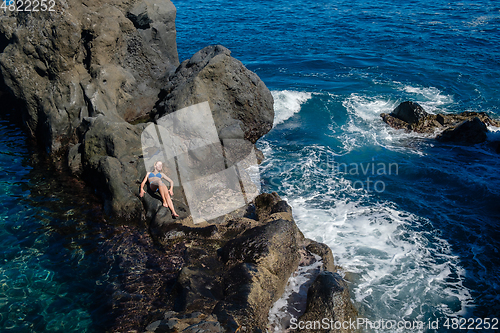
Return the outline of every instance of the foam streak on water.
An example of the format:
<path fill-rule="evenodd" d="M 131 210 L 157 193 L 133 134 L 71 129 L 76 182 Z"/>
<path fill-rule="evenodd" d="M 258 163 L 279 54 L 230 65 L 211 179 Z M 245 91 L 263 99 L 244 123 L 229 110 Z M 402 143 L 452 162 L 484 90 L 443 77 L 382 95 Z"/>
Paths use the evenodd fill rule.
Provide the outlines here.
<path fill-rule="evenodd" d="M 418 320 L 422 321 L 452 315 L 465 315 L 472 302 L 469 291 L 463 285 L 464 273 L 458 257 L 453 254 L 447 241 L 442 239 L 429 221 L 404 211 L 389 202 L 375 202 L 366 191 L 353 188 L 351 181 L 341 177 L 333 178 L 329 175 L 314 176 L 315 180 L 307 179 L 318 171 L 310 169 L 319 161 L 309 154 L 297 163 L 305 166 L 303 182 L 309 184 L 316 183 L 314 191 L 307 185 L 303 188 L 291 183 L 295 181 L 281 174 L 284 179 L 282 187 L 286 194 L 285 198 L 293 208 L 294 215 L 299 227 L 306 236 L 320 242 L 324 242 L 331 247 L 338 264 L 342 266 L 352 284 L 353 297 L 363 316 L 371 318 Z M 307 163 L 312 157 L 314 163 Z"/>

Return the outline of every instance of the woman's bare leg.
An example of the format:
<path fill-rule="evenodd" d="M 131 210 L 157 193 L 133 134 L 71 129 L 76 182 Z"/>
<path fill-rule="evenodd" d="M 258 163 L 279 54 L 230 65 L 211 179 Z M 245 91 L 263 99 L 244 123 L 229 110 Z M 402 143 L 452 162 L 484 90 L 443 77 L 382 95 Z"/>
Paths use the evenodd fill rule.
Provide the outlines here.
<path fill-rule="evenodd" d="M 169 194 L 166 186 L 160 186 L 159 189 L 159 191 L 162 197 L 163 201 L 163 205 L 164 207 L 168 207 L 171 211 L 173 216 L 176 217 L 180 216 L 175 212 L 175 207 L 174 209 L 173 203 Z"/>

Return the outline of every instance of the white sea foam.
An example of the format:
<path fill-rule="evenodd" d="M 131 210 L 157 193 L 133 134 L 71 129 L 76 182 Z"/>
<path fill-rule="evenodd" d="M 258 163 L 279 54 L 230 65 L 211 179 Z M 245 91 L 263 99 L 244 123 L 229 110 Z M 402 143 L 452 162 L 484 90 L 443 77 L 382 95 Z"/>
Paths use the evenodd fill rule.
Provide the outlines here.
<path fill-rule="evenodd" d="M 337 263 L 344 268 L 346 278 L 351 281 L 352 296 L 362 316 L 370 319 L 413 320 L 425 321 L 431 318 L 442 318 L 446 316 L 469 315 L 474 303 L 469 290 L 464 286 L 465 272 L 458 256 L 453 253 L 450 245 L 435 229 L 429 220 L 403 210 L 394 203 L 377 199 L 372 193 L 354 186 L 352 180 L 346 179 L 342 173 L 327 174 L 318 168 L 325 153 L 335 156 L 348 154 L 356 149 L 369 146 L 382 147 L 411 153 L 424 154 L 419 147 L 422 135 L 392 129 L 381 121 L 379 114 L 391 112 L 401 101 L 385 96 L 368 96 L 360 94 L 351 94 L 341 102 L 347 113 L 347 121 L 341 127 L 339 138 L 344 149 L 333 151 L 327 146 L 316 145 L 303 147 L 299 152 L 294 151 L 293 156 L 282 152 L 287 149 L 262 140 L 261 144 L 267 161 L 261 166 L 263 173 L 272 172 L 274 177 L 280 180 L 274 184 L 292 207 L 296 222 L 306 237 L 325 243 L 331 247 Z M 417 102 L 422 103 L 425 93 L 431 105 L 445 105 L 453 102 L 452 98 L 447 99 L 437 90 L 406 87 L 408 93 L 414 93 L 420 96 Z M 292 157 L 294 161 L 290 169 L 276 168 L 288 162 Z M 495 129 L 490 135 L 497 134 Z"/>
<path fill-rule="evenodd" d="M 302 178 L 296 179 L 291 175 L 294 171 L 286 170 L 276 176 L 281 179 L 281 191 L 287 194 L 284 197 L 292 207 L 295 220 L 306 237 L 325 243 L 332 248 L 336 262 L 344 268 L 345 275 L 352 283 L 352 294 L 356 305 L 364 317 L 374 320 L 429 320 L 429 316 L 439 317 L 465 315 L 474 304 L 469 291 L 464 285 L 465 272 L 461 265 L 459 257 L 453 254 L 449 243 L 439 235 L 429 220 L 407 212 L 390 202 L 375 200 L 370 192 L 355 187 L 351 181 L 344 178 L 342 174 L 323 174 L 316 166 L 321 163 L 321 153 L 314 153 L 326 148 L 318 146 L 303 148 L 303 154 L 296 164 L 301 168 Z M 268 161 L 275 158 L 273 148 L 267 144 L 266 155 Z M 279 164 L 283 162 L 279 157 L 272 164 Z"/>
<path fill-rule="evenodd" d="M 463 284 L 465 273 L 457 256 L 453 255 L 449 244 L 434 231 L 429 221 L 404 211 L 389 202 L 374 203 L 366 192 L 354 189 L 348 180 L 340 179 L 329 184 L 323 181 L 324 189 L 307 195 L 297 195 L 287 198 L 293 209 L 295 219 L 305 236 L 327 244 L 331 247 L 337 263 L 343 267 L 348 277 L 353 283 L 353 293 L 355 302 L 365 316 L 372 319 L 413 320 L 424 321 L 428 319 L 428 309 L 436 308 L 439 316 L 465 315 L 473 300 L 468 290 Z M 343 187 L 343 191 L 338 191 L 339 185 Z"/>
<path fill-rule="evenodd" d="M 399 88 L 408 94 L 412 97 L 412 100 L 420 104 L 426 112 L 433 113 L 439 112 L 443 113 L 448 111 L 448 107 L 454 104 L 454 100 L 452 96 L 444 94 L 443 92 L 438 89 L 434 87 L 415 87 L 408 85 L 403 85 Z"/>
<path fill-rule="evenodd" d="M 400 101 L 395 100 L 382 96 L 376 96 L 372 97 L 353 93 L 344 100 L 342 104 L 350 116 L 346 124 L 342 126 L 342 134 L 340 138 L 343 143 L 346 152 L 351 152 L 354 148 L 369 145 L 377 145 L 394 150 L 404 150 L 410 153 L 423 154 L 415 144 L 406 144 L 411 140 L 412 142 L 416 138 L 426 137 L 426 135 L 400 130 L 393 129 L 383 122 L 380 116 L 381 113 L 390 113 L 399 105 Z"/>
<path fill-rule="evenodd" d="M 286 90 L 280 91 L 271 91 L 274 99 L 274 107 L 275 115 L 273 127 L 282 123 L 293 116 L 296 113 L 300 111 L 302 104 L 309 100 L 312 96 L 312 93 Z"/>
<path fill-rule="evenodd" d="M 488 131 L 487 136 L 487 137 L 489 141 L 500 141 L 500 127 L 490 126 L 488 126 L 489 133 Z"/>

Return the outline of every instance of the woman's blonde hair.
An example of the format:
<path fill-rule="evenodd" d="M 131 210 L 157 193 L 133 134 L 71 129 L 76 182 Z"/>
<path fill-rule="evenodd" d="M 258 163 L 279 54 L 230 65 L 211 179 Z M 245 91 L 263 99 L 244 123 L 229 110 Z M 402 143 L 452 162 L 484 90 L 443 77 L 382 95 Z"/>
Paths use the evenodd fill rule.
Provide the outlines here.
<path fill-rule="evenodd" d="M 157 163 L 162 163 L 162 172 L 166 174 L 169 174 L 167 173 L 171 170 L 169 168 L 165 166 L 165 165 L 162 161 L 158 160 L 154 163 L 154 164 L 152 168 L 152 172 L 156 170 L 156 167 Z"/>
<path fill-rule="evenodd" d="M 159 160 L 158 160 L 153 164 L 152 171 L 155 171 L 156 169 L 156 167 L 158 163 L 162 163 L 163 166 L 163 163 Z"/>

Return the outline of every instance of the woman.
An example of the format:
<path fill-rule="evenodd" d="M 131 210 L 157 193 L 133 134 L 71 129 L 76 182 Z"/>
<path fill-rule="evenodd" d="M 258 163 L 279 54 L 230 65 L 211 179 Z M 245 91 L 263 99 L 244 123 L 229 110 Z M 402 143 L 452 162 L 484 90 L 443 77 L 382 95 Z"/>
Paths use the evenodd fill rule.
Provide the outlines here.
<path fill-rule="evenodd" d="M 162 162 L 158 161 L 154 163 L 154 168 L 153 172 L 147 173 L 144 179 L 141 184 L 140 189 L 140 197 L 144 197 L 144 186 L 148 180 L 149 182 L 149 188 L 154 192 L 159 191 L 162 198 L 164 207 L 168 207 L 171 211 L 174 218 L 179 216 L 175 211 L 171 197 L 173 194 L 173 181 L 163 173 L 161 173 L 162 167 Z M 170 189 L 167 189 L 167 186 L 162 182 L 162 178 L 166 179 L 170 184 Z"/>

